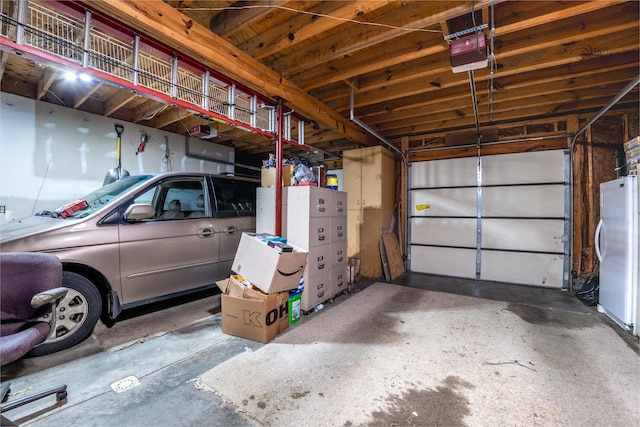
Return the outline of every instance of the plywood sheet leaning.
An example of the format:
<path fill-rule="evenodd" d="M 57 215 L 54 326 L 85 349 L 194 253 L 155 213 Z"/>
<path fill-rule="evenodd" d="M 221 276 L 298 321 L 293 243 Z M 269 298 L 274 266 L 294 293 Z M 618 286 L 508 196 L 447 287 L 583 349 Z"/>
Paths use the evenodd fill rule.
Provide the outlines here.
<path fill-rule="evenodd" d="M 390 271 L 391 279 L 392 280 L 398 277 L 405 272 L 403 257 L 400 248 L 397 236 L 392 232 L 382 234 L 382 238 Z"/>

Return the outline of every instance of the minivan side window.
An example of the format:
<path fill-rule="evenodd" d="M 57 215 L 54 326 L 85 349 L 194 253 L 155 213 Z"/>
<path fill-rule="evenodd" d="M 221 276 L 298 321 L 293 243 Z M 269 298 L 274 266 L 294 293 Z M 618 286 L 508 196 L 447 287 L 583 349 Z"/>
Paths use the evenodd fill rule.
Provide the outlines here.
<path fill-rule="evenodd" d="M 154 219 L 159 220 L 170 220 L 188 218 L 198 218 L 208 216 L 207 201 L 206 193 L 204 190 L 203 180 L 199 179 L 177 179 L 162 182 L 135 198 L 133 203 L 140 204 L 149 204 L 153 205 L 156 213 Z"/>
<path fill-rule="evenodd" d="M 256 208 L 255 204 L 256 198 L 256 189 L 259 183 L 251 181 L 247 181 L 236 179 L 213 178 L 215 197 L 218 217 L 247 216 L 255 216 L 256 212 Z"/>

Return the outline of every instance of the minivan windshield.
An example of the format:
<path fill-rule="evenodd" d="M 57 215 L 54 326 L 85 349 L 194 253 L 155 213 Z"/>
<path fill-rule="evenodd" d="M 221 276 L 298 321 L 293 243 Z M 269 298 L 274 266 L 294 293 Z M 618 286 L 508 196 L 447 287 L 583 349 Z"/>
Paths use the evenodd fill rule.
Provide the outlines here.
<path fill-rule="evenodd" d="M 141 185 L 151 179 L 154 175 L 139 175 L 125 177 L 119 180 L 106 185 L 81 198 L 56 209 L 53 211 L 43 210 L 34 215 L 41 216 L 47 216 L 55 218 L 68 219 L 76 219 L 85 217 L 100 209 L 112 201 L 126 192 Z"/>

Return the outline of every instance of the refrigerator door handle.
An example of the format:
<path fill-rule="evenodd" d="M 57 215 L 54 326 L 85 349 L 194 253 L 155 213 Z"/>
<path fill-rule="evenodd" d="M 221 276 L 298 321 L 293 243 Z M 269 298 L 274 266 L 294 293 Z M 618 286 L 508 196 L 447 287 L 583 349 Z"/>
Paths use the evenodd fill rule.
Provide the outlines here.
<path fill-rule="evenodd" d="M 594 240 L 595 245 L 596 255 L 601 263 L 603 259 L 603 255 L 600 249 L 600 236 L 603 223 L 602 219 L 600 219 L 596 229 L 595 236 L 595 242 Z"/>

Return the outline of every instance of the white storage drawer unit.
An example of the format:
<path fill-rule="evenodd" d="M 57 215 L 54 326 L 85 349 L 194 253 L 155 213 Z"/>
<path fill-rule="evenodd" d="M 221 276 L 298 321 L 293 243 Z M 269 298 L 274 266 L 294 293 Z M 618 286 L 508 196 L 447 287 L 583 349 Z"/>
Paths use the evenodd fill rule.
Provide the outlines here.
<path fill-rule="evenodd" d="M 327 216 L 325 217 L 306 217 L 296 213 L 292 213 L 288 222 L 287 227 L 287 238 L 292 243 L 305 249 L 330 243 L 332 234 L 331 225 L 331 218 Z M 292 203 L 292 210 L 297 212 L 296 205 Z"/>
<path fill-rule="evenodd" d="M 295 186 L 286 188 L 288 192 L 287 219 L 287 238 L 289 242 L 309 252 L 307 268 L 304 273 L 304 289 L 301 299 L 301 310 L 310 311 L 318 305 L 332 298 L 347 289 L 347 216 L 346 193 L 318 187 Z"/>

